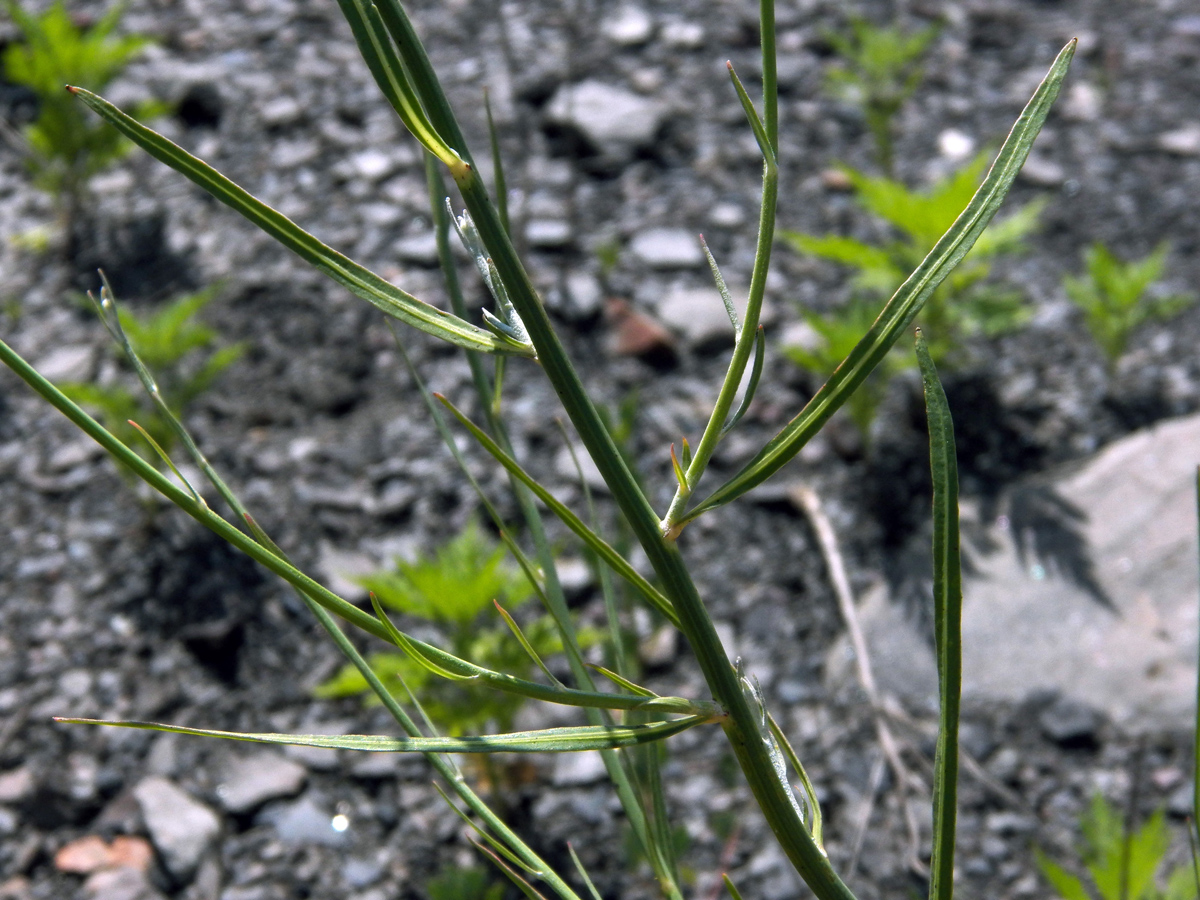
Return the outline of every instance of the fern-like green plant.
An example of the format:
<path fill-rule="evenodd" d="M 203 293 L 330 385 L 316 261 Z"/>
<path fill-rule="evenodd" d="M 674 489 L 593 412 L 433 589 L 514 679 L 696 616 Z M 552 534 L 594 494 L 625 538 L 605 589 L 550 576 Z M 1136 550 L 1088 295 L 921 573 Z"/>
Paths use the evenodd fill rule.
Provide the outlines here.
<path fill-rule="evenodd" d="M 22 130 L 28 149 L 27 160 L 35 185 L 51 194 L 59 201 L 67 226 L 78 211 L 88 180 L 124 155 L 133 145 L 115 130 L 96 120 L 64 89 L 68 84 L 96 91 L 104 90 L 151 41 L 144 36 L 116 34 L 124 8 L 116 4 L 97 22 L 87 29 L 77 26 L 60 0 L 39 15 L 29 13 L 13 0 L 8 0 L 7 9 L 21 32 L 22 40 L 8 45 L 1 59 L 6 80 L 33 90 L 38 100 L 38 118 Z M 147 119 L 164 113 L 170 108 L 162 102 L 146 101 L 128 111 L 138 119 Z"/>
<path fill-rule="evenodd" d="M 1129 829 L 1121 812 L 1101 795 L 1096 794 L 1080 821 L 1084 843 L 1080 850 L 1080 858 L 1089 876 L 1090 884 L 1053 861 L 1040 851 L 1036 853 L 1038 866 L 1043 875 L 1063 900 L 1166 900 L 1196 900 L 1198 888 L 1192 865 L 1180 865 L 1166 876 L 1164 888 L 1159 886 L 1160 869 L 1170 844 L 1170 833 L 1162 810 L 1157 811 L 1137 830 Z"/>
<path fill-rule="evenodd" d="M 494 601 L 510 611 L 534 594 L 530 580 L 510 561 L 506 548 L 489 538 L 473 520 L 464 531 L 429 555 L 420 555 L 411 562 L 397 558 L 394 567 L 360 579 L 360 584 L 375 594 L 383 607 L 429 622 L 444 632 L 447 647 L 455 656 L 495 670 L 527 679 L 535 664 L 495 610 Z M 369 664 L 386 683 L 398 686 L 401 679 L 421 695 L 424 707 L 434 721 L 454 736 L 492 724 L 508 729 L 524 698 L 517 695 L 468 690 L 433 676 L 428 669 L 402 652 L 378 652 L 368 657 Z M 367 681 L 355 667 L 348 665 L 315 690 L 319 697 L 371 695 Z M 539 657 L 561 652 L 561 644 L 550 616 L 540 616 L 521 629 Z"/>
<path fill-rule="evenodd" d="M 178 298 L 159 310 L 140 315 L 121 307 L 117 314 L 120 328 L 135 352 L 156 377 L 161 401 L 176 414 L 181 414 L 200 396 L 209 390 L 219 375 L 241 356 L 245 349 L 244 343 L 217 347 L 219 336 L 217 330 L 197 320 L 199 314 L 215 297 L 219 289 L 215 287 Z M 96 411 L 109 429 L 154 463 L 158 456 L 129 421 L 134 420 L 167 454 L 174 447 L 176 434 L 167 416 L 155 402 L 121 384 L 70 383 L 59 385 L 62 391 L 78 403 Z"/>
<path fill-rule="evenodd" d="M 914 32 L 897 27 L 879 27 L 862 17 L 851 16 L 847 32 L 827 32 L 826 39 L 842 62 L 828 71 L 826 78 L 827 90 L 835 97 L 858 107 L 862 112 L 875 146 L 877 160 L 884 173 L 890 176 L 894 172 L 893 120 L 904 104 L 914 93 L 923 76 L 921 62 L 939 29 L 935 25 Z"/>
<path fill-rule="evenodd" d="M 898 181 L 845 168 L 860 208 L 889 224 L 893 237 L 880 245 L 841 235 L 818 236 L 783 230 L 780 237 L 797 252 L 837 263 L 852 269 L 852 301 L 830 314 L 803 313 L 823 342 L 817 347 L 784 349 L 788 356 L 799 364 L 827 377 L 865 333 L 885 304 L 966 206 L 982 178 L 988 160 L 984 155 L 925 190 L 913 190 Z M 1014 330 L 1026 322 L 1029 314 L 1023 296 L 1015 289 L 990 280 L 994 260 L 1023 249 L 1025 240 L 1036 228 L 1044 203 L 1035 199 L 989 227 L 961 263 L 932 294 L 917 319 L 927 337 L 930 352 L 937 365 L 948 368 L 963 364 L 965 341 L 976 336 L 991 337 Z M 896 355 L 865 383 L 850 402 L 850 413 L 865 434 L 890 377 L 914 365 L 911 356 Z"/>
<path fill-rule="evenodd" d="M 1080 276 L 1067 276 L 1063 283 L 1068 298 L 1083 311 L 1087 327 L 1103 354 L 1111 375 L 1125 351 L 1132 333 L 1146 322 L 1167 319 L 1196 301 L 1194 296 L 1180 295 L 1149 297 L 1146 293 L 1163 275 L 1170 246 L 1165 241 L 1146 257 L 1128 262 L 1119 259 L 1101 243 L 1094 243 L 1085 253 L 1085 273 Z"/>

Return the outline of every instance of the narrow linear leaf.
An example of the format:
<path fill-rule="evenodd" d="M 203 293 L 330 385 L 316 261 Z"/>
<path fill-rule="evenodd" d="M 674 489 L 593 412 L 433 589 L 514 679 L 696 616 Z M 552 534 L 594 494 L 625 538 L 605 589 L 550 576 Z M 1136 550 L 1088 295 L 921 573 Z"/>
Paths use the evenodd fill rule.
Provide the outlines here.
<path fill-rule="evenodd" d="M 359 50 L 380 89 L 409 131 L 431 153 L 449 167 L 463 164 L 458 155 L 437 133 L 429 121 L 406 72 L 377 7 L 369 0 L 338 0 L 339 5 L 350 26 Z"/>
<path fill-rule="evenodd" d="M 688 489 L 687 478 L 683 468 L 676 454 L 673 442 L 670 447 L 670 457 L 673 471 L 679 487 L 684 490 Z"/>
<path fill-rule="evenodd" d="M 531 660 L 543 672 L 553 685 L 563 687 L 558 678 L 554 676 L 526 637 L 516 621 L 501 605 L 498 600 L 493 600 L 494 606 Z"/>
<path fill-rule="evenodd" d="M 500 856 L 492 849 L 477 842 L 473 842 L 476 849 L 487 856 L 518 888 L 530 900 L 546 900 L 543 894 L 536 890 L 521 874 L 516 871 Z"/>
<path fill-rule="evenodd" d="M 823 816 L 815 789 L 805 769 L 793 747 L 773 716 L 768 712 L 768 721 L 771 731 L 800 780 L 805 793 L 810 815 L 810 829 L 814 842 L 824 851 L 823 836 Z"/>
<path fill-rule="evenodd" d="M 728 874 L 723 873 L 722 878 L 725 886 L 733 900 L 743 900 L 742 896 L 728 875 Z"/>
<path fill-rule="evenodd" d="M 260 743 L 380 752 L 409 753 L 573 752 L 628 747 L 665 739 L 712 720 L 707 716 L 690 716 L 674 720 L 641 725 L 617 726 L 575 726 L 491 735 L 453 738 L 437 737 L 417 737 L 401 738 L 372 735 L 343 735 L 252 733 L 231 732 L 135 721 L 106 721 L 80 718 L 56 717 L 55 721 L 67 724 L 101 725 Z"/>
<path fill-rule="evenodd" d="M 765 329 L 760 325 L 756 331 L 755 354 L 750 375 L 741 404 L 722 429 L 722 434 L 726 434 L 734 428 L 747 411 L 753 400 L 762 374 L 765 355 Z"/>
<path fill-rule="evenodd" d="M 499 142 L 499 138 L 492 111 L 489 92 L 485 87 L 484 94 L 484 101 L 493 169 L 494 190 L 498 215 L 505 230 L 511 236 L 511 224 L 509 218 L 507 196 L 507 185 Z"/>
<path fill-rule="evenodd" d="M 921 330 L 917 329 L 916 350 L 922 376 L 928 420 L 933 497 L 934 627 L 940 687 L 940 719 L 936 750 L 933 798 L 934 827 L 929 896 L 933 900 L 951 900 L 953 893 L 953 873 L 956 825 L 956 805 L 959 751 L 958 735 L 962 669 L 961 628 L 962 601 L 958 506 L 958 483 L 953 424 L 944 392 Z"/>
<path fill-rule="evenodd" d="M 1019 172 L 1055 100 L 1077 46 L 1074 39 L 1059 54 L 1045 78 L 1018 119 L 983 182 L 965 209 L 918 267 L 891 298 L 867 333 L 802 411 L 737 474 L 679 521 L 686 522 L 707 511 L 729 502 L 765 481 L 792 459 L 883 359 L 932 293 L 971 248 L 996 213 Z"/>
<path fill-rule="evenodd" d="M 493 837 L 453 802 L 440 785 L 435 782 L 434 787 L 450 809 L 458 816 L 497 852 L 524 871 L 535 877 L 539 877 L 543 875 L 542 871 L 535 869 L 524 862 L 498 840 Z"/>
<path fill-rule="evenodd" d="M 776 156 L 762 121 L 759 115 L 736 73 L 732 62 L 727 61 L 726 65 L 735 89 L 761 151 L 768 165 L 772 167 L 776 166 Z"/>
<path fill-rule="evenodd" d="M 657 698 L 658 696 L 652 691 L 636 684 L 622 676 L 602 666 L 588 663 L 588 667 L 602 675 L 616 684 L 624 688 L 636 696 L 646 698 Z"/>
<path fill-rule="evenodd" d="M 626 687 L 633 695 L 578 690 L 557 684 L 546 685 L 521 679 L 477 665 L 397 630 L 385 614 L 380 620 L 387 632 L 389 640 L 410 655 L 415 662 L 435 675 L 459 682 L 475 682 L 480 686 L 547 702 L 584 708 L 637 710 L 720 717 L 720 709 L 712 702 L 687 700 L 681 697 L 662 697 L 626 681 L 599 667 L 592 667 Z"/>
<path fill-rule="evenodd" d="M 207 504 L 188 480 L 182 475 L 161 445 L 139 424 L 131 418 L 127 423 L 135 429 L 154 451 L 180 482 L 184 485 L 198 505 L 207 506 Z"/>
<path fill-rule="evenodd" d="M 97 95 L 80 88 L 70 88 L 73 93 L 152 156 L 180 173 L 237 212 L 316 268 L 386 314 L 452 344 L 481 352 L 532 355 L 528 347 L 495 335 L 413 297 L 352 260 L 329 247 L 282 214 L 256 198 L 214 169 L 153 130 L 146 127 Z"/>
<path fill-rule="evenodd" d="M 740 331 L 739 320 L 731 294 L 715 259 L 703 235 L 699 235 L 701 246 L 706 257 L 716 285 L 721 297 L 735 334 Z"/>
<path fill-rule="evenodd" d="M 669 600 L 656 589 L 642 576 L 610 545 L 594 532 L 547 489 L 534 479 L 491 438 L 445 397 L 434 394 L 441 402 L 475 438 L 503 467 L 520 481 L 595 553 L 617 573 L 637 589 L 648 602 L 678 627 L 678 618 Z"/>
<path fill-rule="evenodd" d="M 593 900 L 603 900 L 590 877 L 583 866 L 571 842 L 567 842 L 569 853 L 576 868 L 588 889 Z"/>

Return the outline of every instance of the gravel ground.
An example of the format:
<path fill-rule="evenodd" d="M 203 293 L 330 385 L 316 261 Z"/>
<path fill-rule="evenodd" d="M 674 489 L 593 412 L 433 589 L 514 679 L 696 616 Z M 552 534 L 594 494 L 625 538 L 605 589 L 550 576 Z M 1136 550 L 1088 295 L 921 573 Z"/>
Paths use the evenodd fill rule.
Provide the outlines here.
<path fill-rule="evenodd" d="M 337 654 L 285 588 L 188 520 L 128 486 L 109 461 L 8 374 L 0 373 L 0 602 L 0 898 L 382 898 L 427 896 L 420 887 L 445 866 L 480 864 L 421 761 L 320 752 L 256 753 L 194 738 L 61 727 L 53 714 L 145 719 L 238 730 L 388 732 L 386 718 L 354 701 L 314 701 L 311 690 L 339 667 Z M 703 232 L 733 286 L 749 281 L 761 162 L 722 66 L 730 58 L 754 88 L 757 9 L 742 1 L 524 3 L 418 2 L 411 9 L 476 148 L 485 146 L 480 91 L 487 85 L 509 165 L 512 206 L 531 271 L 590 387 L 608 405 L 638 392 L 634 456 L 659 508 L 670 499 L 669 443 L 698 433 L 722 373 L 730 341 L 679 299 L 711 282 L 688 236 Z M 914 26 L 943 19 L 920 90 L 898 120 L 898 175 L 916 185 L 951 169 L 947 145 L 996 146 L 1064 41 L 1081 38 L 1069 81 L 1012 199 L 1049 201 L 1033 251 L 1003 266 L 1035 311 L 1022 332 L 970 347 L 966 366 L 946 378 L 959 436 L 964 493 L 990 510 L 1013 480 L 1088 452 L 1151 421 L 1200 409 L 1200 306 L 1141 332 L 1111 378 L 1059 286 L 1093 240 L 1138 256 L 1171 239 L 1170 288 L 1198 283 L 1200 20 L 1184 0 L 1120 4 L 1079 0 L 857 3 L 865 13 Z M 208 321 L 248 351 L 187 416 L 200 444 L 282 548 L 329 579 L 447 539 L 478 511 L 418 401 L 382 318 L 168 170 L 137 153 L 94 181 L 95 203 L 64 254 L 31 255 L 8 239 L 48 221 L 53 211 L 8 149 L 0 159 L 0 328 L 6 343 L 65 378 L 120 378 L 101 325 L 64 298 L 103 264 L 129 307 L 146 311 L 182 290 L 222 283 Z M 119 102 L 155 95 L 180 104 L 161 130 L 330 243 L 423 299 L 442 304 L 418 153 L 372 85 L 334 4 L 315 0 L 130 0 L 124 26 L 159 42 L 108 93 Z M 681 542 L 720 629 L 760 681 L 823 797 L 830 856 L 845 869 L 872 792 L 866 839 L 847 882 L 865 899 L 923 891 L 905 831 L 906 802 L 927 817 L 928 799 L 872 777 L 880 757 L 863 697 L 825 686 L 826 652 L 842 629 L 816 535 L 782 488 L 769 485 L 691 527 Z M 1040 695 L 1018 705 L 967 708 L 963 744 L 980 766 L 962 780 L 959 862 L 964 896 L 1042 897 L 1031 848 L 1068 855 L 1080 812 L 1097 789 L 1122 803 L 1136 780 L 1144 808 L 1187 809 L 1190 742 L 1186 734 L 1120 734 L 1098 713 Z M 884 575 L 914 616 L 923 615 L 927 452 L 916 382 L 900 379 L 889 393 L 868 447 L 836 421 L 778 481 L 805 481 L 821 494 L 860 592 Z M 869 169 L 870 143 L 861 117 L 821 92 L 830 29 L 844 25 L 840 3 L 792 0 L 778 8 L 783 142 L 779 224 L 813 233 L 879 234 L 825 173 L 838 160 Z M 674 739 L 664 773 L 672 813 L 686 835 L 690 896 L 715 898 L 725 869 L 749 898 L 806 896 L 758 815 L 722 741 L 698 729 Z M 519 832 L 565 872 L 571 839 L 606 897 L 655 897 L 650 871 L 630 854 L 619 805 L 593 765 L 546 757 L 506 770 L 501 801 Z M 773 350 L 799 321 L 798 304 L 828 310 L 848 295 L 843 274 L 779 249 L 765 316 L 770 345 L 760 398 L 714 460 L 716 474 L 732 472 L 799 409 L 819 384 Z M 518 454 L 570 501 L 582 499 L 563 456 L 552 392 L 531 365 L 511 364 L 505 392 Z M 655 638 L 649 618 L 633 617 L 656 690 L 703 696 L 703 682 L 685 647 Z M 470 406 L 464 362 L 419 333 L 404 338 L 429 385 Z M 898 727 L 913 774 L 926 780 L 935 710 L 914 707 Z M 146 865 L 72 865 L 61 849 L 91 835 L 125 848 Z M 590 85 L 605 120 L 585 128 L 564 99 L 564 86 Z M 473 469 L 505 513 L 515 513 L 495 466 L 464 444 Z M 571 590 L 581 621 L 600 623 L 604 610 L 594 585 L 581 576 Z M 31 107 L 5 86 L 4 114 L 18 124 Z M 664 329 L 639 349 L 630 336 L 645 316 Z M 525 708 L 522 725 L 566 722 L 557 713 Z"/>

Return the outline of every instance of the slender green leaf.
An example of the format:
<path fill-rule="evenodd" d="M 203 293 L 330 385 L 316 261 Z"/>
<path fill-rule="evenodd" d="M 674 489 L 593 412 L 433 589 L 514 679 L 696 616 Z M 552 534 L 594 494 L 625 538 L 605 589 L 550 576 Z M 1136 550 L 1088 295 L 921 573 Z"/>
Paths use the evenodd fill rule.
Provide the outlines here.
<path fill-rule="evenodd" d="M 434 155 L 448 166 L 462 165 L 462 159 L 437 133 L 428 119 L 375 4 L 369 0 L 338 0 L 341 9 L 350 26 L 361 54 L 381 91 L 400 117 L 406 128 Z"/>
<path fill-rule="evenodd" d="M 70 724 L 103 725 L 260 743 L 380 752 L 465 753 L 520 752 L 571 752 L 629 747 L 664 739 L 711 720 L 705 716 L 689 716 L 679 719 L 644 725 L 622 726 L 574 726 L 492 735 L 453 738 L 437 737 L 415 737 L 401 738 L 373 735 L 343 735 L 252 733 L 231 732 L 135 721 L 106 721 L 80 718 L 56 717 L 55 721 Z"/>
<path fill-rule="evenodd" d="M 481 827 L 469 816 L 455 804 L 440 786 L 435 783 L 434 787 L 450 809 L 458 816 L 493 848 L 498 853 L 523 870 L 536 877 L 540 877 L 544 872 L 533 868 L 523 861 Z"/>
<path fill-rule="evenodd" d="M 726 434 L 734 428 L 748 409 L 753 400 L 762 374 L 765 357 L 765 329 L 760 325 L 756 331 L 755 354 L 749 379 L 746 386 L 742 401 L 738 408 L 722 428 L 722 434 Z"/>
<path fill-rule="evenodd" d="M 727 873 L 722 875 L 724 884 L 733 899 L 734 900 L 743 900 L 742 896 L 732 881 Z"/>
<path fill-rule="evenodd" d="M 567 846 L 571 857 L 579 873 L 590 893 L 593 900 L 602 900 L 601 896 L 582 864 L 571 842 L 568 842 Z"/>
<path fill-rule="evenodd" d="M 734 477 L 688 513 L 680 522 L 689 521 L 706 511 L 727 503 L 762 483 L 791 460 L 882 360 L 931 294 L 970 249 L 996 213 L 1019 172 L 1061 86 L 1077 44 L 1073 39 L 1059 54 L 1045 78 L 1015 124 L 984 181 L 962 214 L 894 295 L 866 335 L 803 410 Z"/>
<path fill-rule="evenodd" d="M 530 900 L 546 900 L 543 894 L 536 890 L 521 874 L 516 871 L 499 855 L 489 847 L 473 842 L 476 849 L 488 856 L 491 860 L 518 888 Z"/>
<path fill-rule="evenodd" d="M 706 257 L 712 274 L 735 334 L 740 330 L 739 320 L 731 294 L 715 259 L 704 237 L 700 234 L 699 241 Z"/>
<path fill-rule="evenodd" d="M 551 672 L 527 638 L 516 621 L 500 604 L 498 600 L 493 601 L 495 607 L 527 654 L 534 663 L 555 686 L 562 686 L 558 678 Z"/>
<path fill-rule="evenodd" d="M 814 842 L 823 849 L 823 816 L 815 789 L 798 755 L 773 716 L 768 712 L 768 723 L 772 733 L 800 780 L 805 794 L 810 816 L 808 823 Z"/>
<path fill-rule="evenodd" d="M 961 622 L 962 601 L 958 506 L 958 483 L 953 426 L 946 398 L 923 336 L 917 329 L 916 350 L 921 372 L 927 409 L 933 494 L 934 628 L 940 687 L 940 719 L 936 750 L 933 801 L 934 827 L 930 890 L 930 900 L 950 900 L 953 894 L 953 883 L 958 765 L 958 734 L 962 671 Z"/>
<path fill-rule="evenodd" d="M 594 552 L 618 574 L 635 587 L 648 601 L 674 624 L 678 625 L 678 619 L 668 600 L 643 577 L 615 550 L 554 496 L 551 492 L 525 472 L 519 463 L 501 449 L 498 444 L 445 397 L 434 394 L 442 403 L 476 439 L 505 469 L 522 483 Z"/>
<path fill-rule="evenodd" d="M 776 155 L 764 125 L 735 71 L 732 62 L 727 62 L 727 69 L 736 92 L 750 124 L 756 140 L 763 155 L 769 165 L 774 167 L 776 160 Z"/>
<path fill-rule="evenodd" d="M 493 169 L 494 190 L 496 198 L 497 210 L 501 222 L 506 231 L 511 235 L 511 224 L 509 218 L 507 196 L 507 185 L 497 130 L 493 116 L 489 92 L 484 88 L 484 101 Z"/>
<path fill-rule="evenodd" d="M 158 442 L 140 425 L 131 419 L 128 424 L 135 429 L 150 445 L 154 451 L 180 482 L 185 486 L 197 504 L 203 506 L 207 506 L 205 501 L 191 484 L 179 471 L 168 455 Z"/>
<path fill-rule="evenodd" d="M 98 96 L 82 89 L 72 88 L 73 92 L 89 106 L 158 160 L 179 172 L 239 213 L 310 264 L 386 314 L 452 344 L 481 352 L 531 355 L 529 348 L 480 328 L 415 298 L 331 248 L 203 162 Z"/>
<path fill-rule="evenodd" d="M 608 679 L 629 691 L 636 696 L 649 698 L 658 696 L 648 689 L 638 685 L 617 673 L 599 665 L 589 664 L 589 668 L 593 669 Z"/>

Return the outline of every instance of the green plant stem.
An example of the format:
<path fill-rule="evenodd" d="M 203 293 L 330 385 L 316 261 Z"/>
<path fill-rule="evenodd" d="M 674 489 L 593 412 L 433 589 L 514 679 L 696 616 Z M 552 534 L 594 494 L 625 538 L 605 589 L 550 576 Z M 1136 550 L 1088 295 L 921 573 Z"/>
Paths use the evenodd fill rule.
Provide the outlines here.
<path fill-rule="evenodd" d="M 557 874 L 553 868 L 543 860 L 491 810 L 487 803 L 473 791 L 454 762 L 437 753 L 426 753 L 425 757 L 469 808 L 486 824 L 523 863 L 531 868 L 563 898 L 578 900 L 577 895 Z M 389 712 L 410 736 L 417 737 L 421 735 L 421 731 L 378 678 L 329 613 L 315 600 L 300 592 L 302 598 L 337 645 L 363 675 Z"/>
<path fill-rule="evenodd" d="M 579 687 L 585 692 L 595 692 L 595 685 L 584 663 L 558 576 L 553 553 L 531 490 L 509 469 L 510 485 L 530 534 L 545 577 L 545 604 L 560 631 L 569 665 Z M 443 201 L 446 195 L 444 183 L 432 155 L 426 154 L 427 183 L 432 197 L 440 259 L 450 292 L 452 307 L 457 315 L 465 316 L 465 303 L 449 249 L 448 237 L 449 225 Z M 656 859 L 653 849 L 653 837 L 645 811 L 622 758 L 613 750 L 603 750 L 601 756 L 631 826 L 649 859 Z M 498 446 L 508 457 L 512 457 L 512 447 L 495 404 L 490 402 L 492 387 L 478 354 L 469 351 L 467 355 L 475 388 L 489 428 Z M 457 134 L 460 143 L 456 149 L 465 160 L 471 158 L 443 95 L 440 101 L 434 98 L 424 100 L 427 108 L 444 110 L 450 121 L 448 125 L 434 116 L 440 127 L 452 127 L 444 133 Z M 516 256 L 509 242 L 507 224 L 491 205 L 479 182 L 483 204 L 492 215 L 488 221 L 498 229 L 514 260 Z M 683 900 L 682 892 L 671 873 L 656 872 L 669 900 Z M 612 717 L 604 710 L 588 709 L 585 713 L 591 725 L 612 724 Z M 428 71 L 438 95 L 440 88 L 422 50 L 420 55 L 424 62 L 411 66 L 411 71 Z"/>
<path fill-rule="evenodd" d="M 778 113 L 774 13 L 774 0 L 760 0 L 760 10 L 763 81 L 764 127 L 767 143 L 763 150 L 764 166 L 757 242 L 746 311 L 726 374 L 708 422 L 687 469 L 684 482 L 680 483 L 660 526 L 661 532 L 673 540 L 679 533 L 678 521 L 708 465 L 720 439 L 755 344 L 774 240 L 778 189 Z"/>
<path fill-rule="evenodd" d="M 753 711 L 675 543 L 663 539 L 657 515 L 639 488 L 576 373 L 507 237 L 476 173 L 469 169 L 456 179 L 484 243 L 488 247 L 538 353 L 539 360 L 583 442 L 648 557 L 680 619 L 681 628 L 695 652 L 713 695 L 731 717 L 723 725 L 751 788 L 770 825 L 795 867 L 821 900 L 853 898 L 813 840 L 797 812 L 790 787 L 777 778 L 767 746 L 759 734 L 757 713 Z"/>

